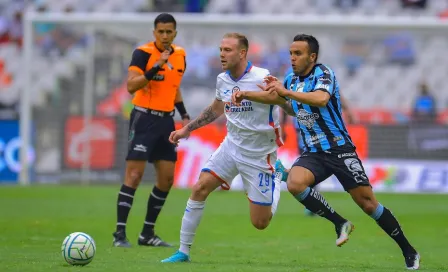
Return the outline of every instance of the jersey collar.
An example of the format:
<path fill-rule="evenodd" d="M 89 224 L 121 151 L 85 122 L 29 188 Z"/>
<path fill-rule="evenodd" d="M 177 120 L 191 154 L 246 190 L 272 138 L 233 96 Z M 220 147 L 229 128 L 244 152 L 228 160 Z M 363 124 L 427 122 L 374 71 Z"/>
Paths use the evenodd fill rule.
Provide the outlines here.
<path fill-rule="evenodd" d="M 301 82 L 302 81 L 303 81 L 308 78 L 312 78 L 314 74 L 315 70 L 318 65 L 321 65 L 318 63 L 316 63 L 313 68 L 307 75 L 303 76 L 298 76 Z"/>
<path fill-rule="evenodd" d="M 232 77 L 229 70 L 226 71 L 226 73 L 234 82 L 238 82 L 242 77 L 251 70 L 253 66 L 251 62 L 249 61 L 248 60 L 247 66 L 244 72 L 239 78 L 235 79 Z"/>

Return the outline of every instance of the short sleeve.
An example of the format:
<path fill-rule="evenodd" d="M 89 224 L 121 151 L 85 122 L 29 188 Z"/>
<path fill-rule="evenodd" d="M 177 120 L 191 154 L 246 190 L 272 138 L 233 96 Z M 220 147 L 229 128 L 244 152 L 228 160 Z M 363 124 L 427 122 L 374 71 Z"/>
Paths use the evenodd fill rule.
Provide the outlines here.
<path fill-rule="evenodd" d="M 132 57 L 131 62 L 128 69 L 130 71 L 134 71 L 138 72 L 142 74 L 146 71 L 146 66 L 151 55 L 147 52 L 144 51 L 140 49 L 136 49 L 133 53 Z"/>
<path fill-rule="evenodd" d="M 215 98 L 220 101 L 222 101 L 223 100 L 220 89 L 222 87 L 221 80 L 218 75 L 216 83 L 216 93 Z"/>
<path fill-rule="evenodd" d="M 334 79 L 332 73 L 328 68 L 323 65 L 319 67 L 322 72 L 317 75 L 316 79 L 316 83 L 314 89 L 314 91 L 320 90 L 328 92 L 331 95 L 333 95 L 334 89 L 334 83 L 335 85 Z"/>

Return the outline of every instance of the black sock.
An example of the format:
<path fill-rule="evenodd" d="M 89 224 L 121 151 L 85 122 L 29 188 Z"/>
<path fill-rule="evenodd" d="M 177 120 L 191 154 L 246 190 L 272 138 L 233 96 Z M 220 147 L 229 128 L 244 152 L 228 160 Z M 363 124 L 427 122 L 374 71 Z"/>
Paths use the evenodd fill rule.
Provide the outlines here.
<path fill-rule="evenodd" d="M 154 235 L 154 227 L 159 214 L 164 204 L 168 194 L 168 192 L 163 192 L 160 190 L 155 186 L 154 186 L 153 190 L 150 195 L 149 198 L 147 206 L 147 211 L 143 229 L 141 234 L 145 237 L 150 237 Z"/>
<path fill-rule="evenodd" d="M 131 208 L 133 203 L 134 196 L 136 189 L 134 189 L 123 184 L 118 195 L 117 206 L 117 223 L 116 230 L 125 232 L 126 228 L 127 219 Z"/>
<path fill-rule="evenodd" d="M 390 211 L 390 210 L 380 204 L 379 204 L 375 212 L 370 216 L 375 219 L 380 227 L 398 244 L 404 254 L 416 253 L 415 249 L 411 246 L 409 242 L 405 236 L 397 220 Z"/>
<path fill-rule="evenodd" d="M 307 209 L 316 214 L 320 216 L 325 218 L 333 223 L 337 227 L 348 221 L 342 217 L 337 213 L 331 207 L 320 193 L 316 190 L 308 187 L 305 191 L 295 196 L 296 199 L 304 205 Z"/>

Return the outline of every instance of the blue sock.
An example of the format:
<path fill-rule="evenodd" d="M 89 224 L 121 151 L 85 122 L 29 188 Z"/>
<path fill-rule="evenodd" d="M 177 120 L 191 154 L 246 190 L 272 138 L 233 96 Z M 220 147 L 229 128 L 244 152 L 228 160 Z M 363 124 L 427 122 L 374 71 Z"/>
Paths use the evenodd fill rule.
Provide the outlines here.
<path fill-rule="evenodd" d="M 370 216 L 371 217 L 376 221 L 380 218 L 383 213 L 384 209 L 383 205 L 380 203 L 378 203 L 378 205 L 376 209 Z"/>
<path fill-rule="evenodd" d="M 308 186 L 304 191 L 296 195 L 295 198 L 299 201 L 303 201 L 309 194 L 311 190 Z"/>

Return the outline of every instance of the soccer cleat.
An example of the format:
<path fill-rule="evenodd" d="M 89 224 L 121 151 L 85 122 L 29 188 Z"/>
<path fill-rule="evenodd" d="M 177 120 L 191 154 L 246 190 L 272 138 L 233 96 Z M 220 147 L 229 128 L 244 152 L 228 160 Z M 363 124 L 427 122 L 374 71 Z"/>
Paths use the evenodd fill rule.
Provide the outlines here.
<path fill-rule="evenodd" d="M 286 169 L 283 165 L 281 161 L 282 160 L 277 160 L 275 164 L 275 176 L 279 178 L 281 179 L 279 180 L 286 182 L 289 174 L 286 170 Z"/>
<path fill-rule="evenodd" d="M 339 248 L 340 247 L 346 243 L 349 239 L 349 236 L 354 229 L 355 228 L 353 224 L 349 221 L 347 221 L 339 227 L 336 228 L 337 237 L 336 244 Z"/>
<path fill-rule="evenodd" d="M 420 255 L 417 253 L 412 253 L 408 255 L 403 256 L 405 257 L 406 268 L 409 270 L 418 270 L 420 265 Z"/>
<path fill-rule="evenodd" d="M 186 254 L 182 252 L 178 251 L 176 251 L 173 255 L 168 258 L 165 259 L 160 262 L 165 263 L 175 263 L 186 262 L 190 262 L 190 260 L 189 255 Z"/>
<path fill-rule="evenodd" d="M 113 246 L 116 247 L 123 247 L 127 248 L 131 247 L 131 245 L 126 237 L 126 236 L 125 232 L 121 231 L 116 231 L 118 232 L 113 233 L 114 240 L 113 241 Z"/>
<path fill-rule="evenodd" d="M 163 247 L 171 247 L 173 246 L 165 242 L 159 237 L 157 235 L 147 238 L 141 235 L 140 234 L 138 241 L 138 245 L 144 246 Z"/>

